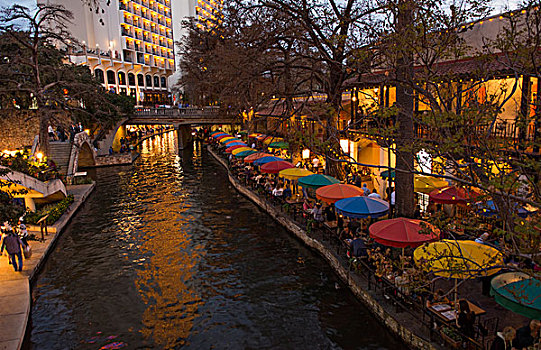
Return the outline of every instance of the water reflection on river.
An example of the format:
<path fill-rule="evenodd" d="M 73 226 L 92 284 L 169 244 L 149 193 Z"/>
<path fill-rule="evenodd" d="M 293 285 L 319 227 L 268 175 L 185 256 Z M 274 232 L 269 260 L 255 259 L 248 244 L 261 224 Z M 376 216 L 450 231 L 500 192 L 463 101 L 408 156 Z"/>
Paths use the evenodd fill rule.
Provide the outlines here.
<path fill-rule="evenodd" d="M 36 349 L 164 348 L 223 349 L 272 348 L 301 349 L 357 348 L 361 349 L 402 348 L 344 288 L 335 289 L 336 277 L 324 261 L 303 246 L 255 206 L 232 189 L 226 179 L 224 170 L 200 147 L 183 155 L 178 155 L 175 133 L 145 141 L 140 150 L 142 157 L 131 167 L 96 169 L 98 187 L 65 232 L 35 285 L 30 339 L 24 347 Z"/>

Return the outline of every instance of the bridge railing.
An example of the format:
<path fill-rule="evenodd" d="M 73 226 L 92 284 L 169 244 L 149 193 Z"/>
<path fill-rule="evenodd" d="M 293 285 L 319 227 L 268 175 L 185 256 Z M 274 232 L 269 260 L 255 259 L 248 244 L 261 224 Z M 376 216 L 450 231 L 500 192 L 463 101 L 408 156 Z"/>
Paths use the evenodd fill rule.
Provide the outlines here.
<path fill-rule="evenodd" d="M 135 117 L 155 117 L 162 116 L 172 118 L 176 117 L 183 118 L 198 118 L 218 115 L 219 111 L 219 107 L 211 106 L 212 107 L 194 108 L 196 107 L 180 108 L 137 108 L 135 112 Z"/>

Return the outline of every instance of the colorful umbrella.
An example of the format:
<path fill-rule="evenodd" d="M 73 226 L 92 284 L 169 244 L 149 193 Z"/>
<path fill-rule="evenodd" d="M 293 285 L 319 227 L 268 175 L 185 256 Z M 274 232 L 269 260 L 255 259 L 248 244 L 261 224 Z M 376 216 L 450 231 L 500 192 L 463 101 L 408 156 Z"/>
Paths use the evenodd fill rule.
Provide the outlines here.
<path fill-rule="evenodd" d="M 256 135 L 256 139 L 259 141 L 262 140 L 267 137 L 267 135 L 261 134 L 257 136 Z"/>
<path fill-rule="evenodd" d="M 244 147 L 248 147 L 247 146 L 243 144 L 238 144 L 240 145 L 234 145 L 230 147 L 228 147 L 225 151 L 226 153 L 230 153 L 234 150 L 238 148 Z"/>
<path fill-rule="evenodd" d="M 467 201 L 467 195 L 465 191 L 461 188 L 459 189 L 454 186 L 450 186 L 440 189 L 436 189 L 430 192 L 429 195 L 430 200 L 436 203 L 447 204 L 459 204 L 457 203 L 465 204 Z"/>
<path fill-rule="evenodd" d="M 428 222 L 404 218 L 399 218 L 384 220 L 372 224 L 369 228 L 369 234 L 377 242 L 386 246 L 400 248 L 409 247 L 417 247 L 424 243 L 438 240 L 440 235 L 440 231 Z M 428 231 L 428 233 L 421 233 L 418 231 Z"/>
<path fill-rule="evenodd" d="M 275 142 L 281 142 L 285 141 L 281 138 L 272 136 L 267 136 L 263 141 L 264 144 L 269 144 Z"/>
<path fill-rule="evenodd" d="M 433 190 L 443 188 L 449 186 L 448 182 L 442 179 L 430 176 L 419 175 L 415 175 L 414 180 L 414 191 L 423 193 L 428 194 Z"/>
<path fill-rule="evenodd" d="M 234 150 L 232 150 L 231 154 L 235 155 L 241 152 L 249 150 L 255 150 L 249 147 L 241 147 L 239 148 L 238 148 Z"/>
<path fill-rule="evenodd" d="M 217 140 L 220 141 L 225 138 L 234 138 L 231 135 L 227 134 L 222 134 L 224 135 L 220 135 L 214 138 Z"/>
<path fill-rule="evenodd" d="M 221 136 L 225 136 L 229 134 L 223 133 L 219 133 L 212 136 L 212 137 L 216 139 Z"/>
<path fill-rule="evenodd" d="M 246 163 L 251 163 L 258 159 L 265 157 L 274 156 L 271 154 L 266 153 L 262 152 L 258 152 L 260 153 L 253 154 L 245 158 L 244 161 Z"/>
<path fill-rule="evenodd" d="M 387 179 L 388 178 L 388 174 L 389 172 L 390 171 L 386 170 L 382 172 L 381 171 L 380 175 L 383 179 Z M 391 170 L 391 180 L 394 180 L 395 176 L 395 170 Z"/>
<path fill-rule="evenodd" d="M 273 156 L 270 156 L 266 157 L 262 157 L 254 161 L 253 164 L 257 166 L 260 166 L 269 162 L 283 160 L 282 158 Z"/>
<path fill-rule="evenodd" d="M 228 137 L 224 137 L 219 139 L 220 143 L 224 144 L 225 143 L 228 141 L 240 141 L 240 140 L 232 136 L 226 136 Z"/>
<path fill-rule="evenodd" d="M 306 169 L 300 168 L 288 168 L 290 169 L 285 169 L 279 172 L 279 176 L 283 177 L 290 180 L 296 180 L 302 177 L 308 176 L 314 174 L 312 172 Z"/>
<path fill-rule="evenodd" d="M 235 153 L 235 157 L 239 158 L 243 158 L 252 154 L 257 153 L 257 151 L 252 149 L 253 150 L 248 150 L 240 152 L 236 154 Z"/>
<path fill-rule="evenodd" d="M 460 241 L 450 240 L 441 240 L 443 241 L 429 243 L 418 247 L 414 252 L 414 259 L 416 263 L 428 271 L 432 271 L 435 275 L 448 278 L 463 279 L 468 279 L 492 275 L 499 271 L 503 263 L 503 256 L 499 251 L 490 246 L 467 240 Z"/>
<path fill-rule="evenodd" d="M 493 200 L 489 200 L 484 203 L 480 202 L 475 204 L 478 206 L 478 211 L 480 215 L 488 217 L 498 215 L 499 210 Z M 514 210 L 518 215 L 520 217 L 525 218 L 535 212 L 537 211 L 532 207 L 533 210 L 531 211 L 524 207 L 518 205 L 516 202 L 512 204 Z"/>
<path fill-rule="evenodd" d="M 240 141 L 236 141 L 234 142 L 228 143 L 224 145 L 227 148 L 234 146 L 241 145 L 247 147 L 248 147 L 246 143 Z"/>
<path fill-rule="evenodd" d="M 255 138 L 263 134 L 257 133 L 253 133 L 247 136 L 250 138 Z"/>
<path fill-rule="evenodd" d="M 337 179 L 331 176 L 319 174 L 313 174 L 315 175 L 310 175 L 299 179 L 299 185 L 304 186 L 302 187 L 307 187 L 316 189 L 321 187 L 339 183 L 341 182 Z"/>
<path fill-rule="evenodd" d="M 356 196 L 354 197 L 345 198 L 335 202 L 336 212 L 345 216 L 355 218 L 375 218 L 383 216 L 387 214 L 389 209 L 389 204 L 381 199 L 362 196 Z M 329 203 L 333 203 L 329 199 L 323 198 L 318 195 L 319 188 L 316 192 L 319 198 Z M 337 186 L 335 185 L 331 185 L 326 187 Z M 320 189 L 326 188 L 324 187 Z"/>
<path fill-rule="evenodd" d="M 283 141 L 278 141 L 280 142 L 274 142 L 270 143 L 268 147 L 270 148 L 274 148 L 287 149 L 289 148 L 289 144 L 288 143 Z"/>
<path fill-rule="evenodd" d="M 276 160 L 278 161 L 273 161 L 266 163 L 261 166 L 261 172 L 266 173 L 278 173 L 282 170 L 290 168 L 294 168 L 294 166 L 292 163 L 282 160 Z"/>
<path fill-rule="evenodd" d="M 210 136 L 213 136 L 217 134 L 226 134 L 222 131 L 215 131 L 211 133 Z"/>
<path fill-rule="evenodd" d="M 352 197 L 358 196 L 362 196 L 364 193 L 364 191 L 358 187 L 352 185 L 346 184 L 342 184 L 338 183 L 336 184 L 330 185 L 318 188 L 316 191 L 316 197 L 330 204 L 334 203 L 339 200 Z"/>
<path fill-rule="evenodd" d="M 540 280 L 521 272 L 508 272 L 494 277 L 491 282 L 491 294 L 497 303 L 510 310 L 527 318 L 541 320 L 541 282 Z"/>
<path fill-rule="evenodd" d="M 231 143 L 237 143 L 235 142 L 244 143 L 243 141 L 235 138 L 236 139 L 229 139 L 224 142 L 221 142 L 226 146 Z"/>

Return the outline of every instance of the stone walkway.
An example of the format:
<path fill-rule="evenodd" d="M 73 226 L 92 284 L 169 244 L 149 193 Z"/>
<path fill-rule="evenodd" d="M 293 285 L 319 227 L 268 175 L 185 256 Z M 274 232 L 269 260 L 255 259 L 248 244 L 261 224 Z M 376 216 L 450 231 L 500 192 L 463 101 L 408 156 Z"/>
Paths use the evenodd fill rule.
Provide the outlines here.
<path fill-rule="evenodd" d="M 64 228 L 94 188 L 95 184 L 70 186 L 67 189 L 69 194 L 74 194 L 74 201 L 67 212 L 55 223 L 43 242 L 37 241 L 29 241 L 32 251 L 32 258 L 23 261 L 23 271 L 15 272 L 12 266 L 8 264 L 8 258 L 5 252 L 0 258 L 0 350 L 17 350 L 22 346 L 31 306 L 31 292 L 30 283 L 36 276 Z M 41 237 L 40 232 L 30 231 L 29 233 Z"/>

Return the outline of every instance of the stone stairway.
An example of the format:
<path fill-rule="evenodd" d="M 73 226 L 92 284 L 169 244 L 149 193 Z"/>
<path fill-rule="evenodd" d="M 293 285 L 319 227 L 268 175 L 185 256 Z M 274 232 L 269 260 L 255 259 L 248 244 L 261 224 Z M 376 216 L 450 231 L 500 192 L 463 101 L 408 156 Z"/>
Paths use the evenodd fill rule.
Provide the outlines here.
<path fill-rule="evenodd" d="M 54 141 L 49 143 L 50 152 L 49 159 L 52 159 L 55 163 L 60 173 L 65 174 L 67 173 L 68 166 L 69 164 L 71 151 L 72 147 L 70 142 L 64 142 Z"/>

